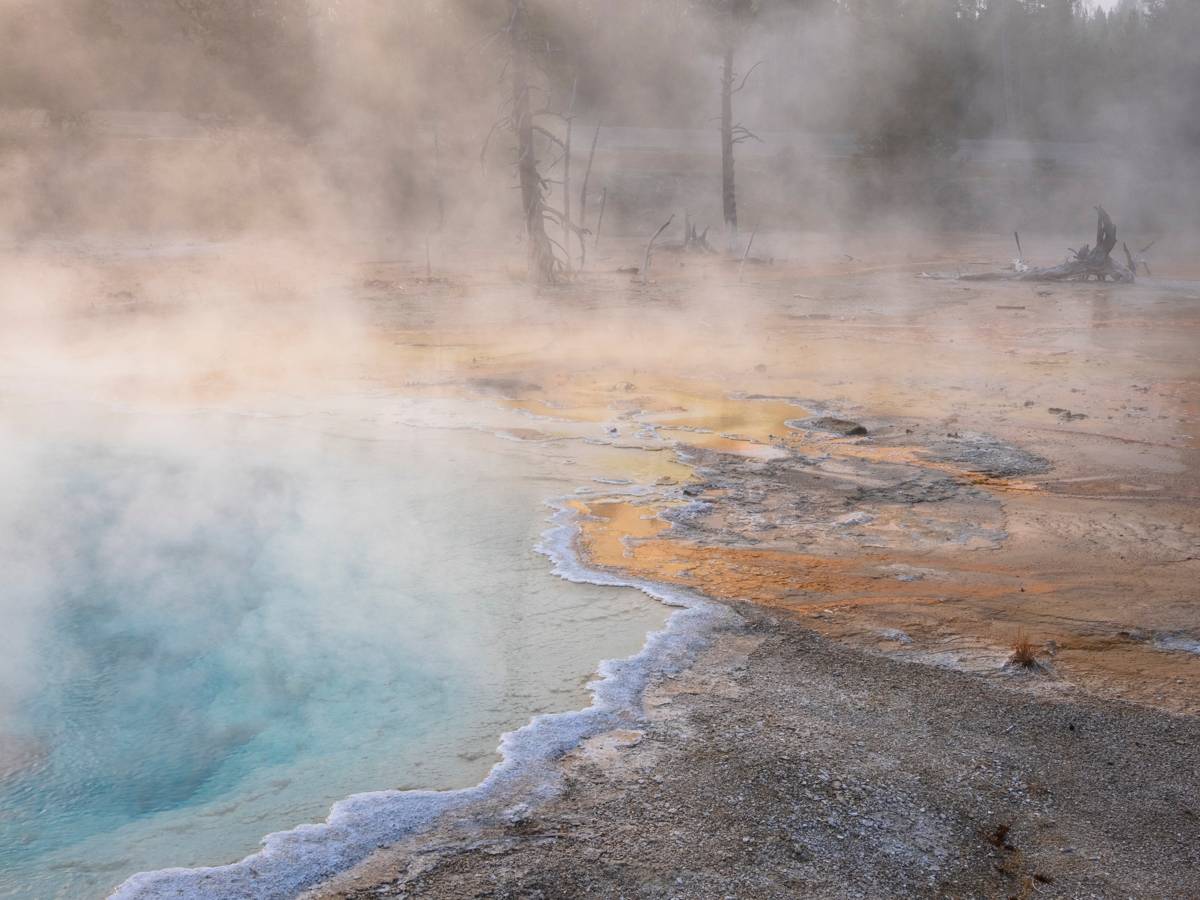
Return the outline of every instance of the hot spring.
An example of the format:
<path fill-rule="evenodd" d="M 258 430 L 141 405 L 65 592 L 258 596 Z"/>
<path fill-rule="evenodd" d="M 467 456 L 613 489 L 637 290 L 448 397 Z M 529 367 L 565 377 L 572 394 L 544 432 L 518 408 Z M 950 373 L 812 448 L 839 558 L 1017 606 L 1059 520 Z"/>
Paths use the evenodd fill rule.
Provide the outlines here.
<path fill-rule="evenodd" d="M 586 683 L 601 658 L 628 656 L 668 612 L 632 590 L 565 583 L 534 548 L 548 518 L 547 499 L 574 491 L 581 480 L 566 449 L 502 441 L 461 405 L 359 396 L 334 409 L 296 410 L 166 413 L 9 403 L 0 417 L 0 464 L 7 497 L 0 511 L 4 633 L 0 675 L 0 896 L 98 898 L 138 870 L 232 862 L 254 851 L 264 834 L 324 819 L 332 803 L 355 792 L 408 787 L 450 788 L 476 783 L 494 763 L 498 736 L 536 713 L 586 706 Z"/>

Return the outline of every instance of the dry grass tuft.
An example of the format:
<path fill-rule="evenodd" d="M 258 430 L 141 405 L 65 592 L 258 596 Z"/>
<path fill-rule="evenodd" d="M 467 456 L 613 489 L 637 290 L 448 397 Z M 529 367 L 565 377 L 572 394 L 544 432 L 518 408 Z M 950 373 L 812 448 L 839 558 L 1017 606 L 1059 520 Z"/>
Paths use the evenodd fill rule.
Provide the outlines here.
<path fill-rule="evenodd" d="M 998 849 L 1012 850 L 1016 849 L 1009 843 L 1008 839 L 1011 829 L 1010 825 L 1006 823 L 1001 823 L 991 832 L 986 834 L 985 837 L 988 842 Z"/>
<path fill-rule="evenodd" d="M 1034 668 L 1038 666 L 1033 644 L 1028 635 L 1023 630 L 1018 632 L 1012 646 L 1013 652 L 1010 662 L 1016 665 L 1026 668 Z"/>

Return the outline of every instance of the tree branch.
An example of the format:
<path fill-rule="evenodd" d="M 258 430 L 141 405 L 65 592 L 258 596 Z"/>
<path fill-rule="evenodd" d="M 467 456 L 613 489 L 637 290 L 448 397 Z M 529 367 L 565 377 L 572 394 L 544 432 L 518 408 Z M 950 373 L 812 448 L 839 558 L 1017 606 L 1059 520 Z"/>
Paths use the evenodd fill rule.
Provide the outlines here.
<path fill-rule="evenodd" d="M 731 94 L 736 94 L 742 91 L 746 85 L 747 81 L 753 72 L 764 63 L 764 60 L 759 60 L 753 64 L 743 77 L 738 87 L 731 90 Z"/>

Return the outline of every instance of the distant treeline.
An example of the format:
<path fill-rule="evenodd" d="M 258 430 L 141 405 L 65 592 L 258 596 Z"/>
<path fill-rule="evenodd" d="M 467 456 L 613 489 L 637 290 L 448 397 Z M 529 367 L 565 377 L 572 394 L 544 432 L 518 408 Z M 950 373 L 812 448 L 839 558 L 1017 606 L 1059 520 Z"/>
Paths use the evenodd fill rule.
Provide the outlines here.
<path fill-rule="evenodd" d="M 717 48 L 734 27 L 742 70 L 763 61 L 743 96 L 758 129 L 853 133 L 878 154 L 938 153 L 959 137 L 1003 136 L 1061 140 L 1132 138 L 1150 143 L 1200 145 L 1200 3 L 1195 0 L 1124 0 L 1109 14 L 1080 0 L 529 0 L 532 18 L 544 41 L 543 66 L 560 105 L 573 90 L 578 114 L 616 124 L 699 126 L 714 114 Z M 478 99 L 496 80 L 501 63 L 488 37 L 504 26 L 509 0 L 146 0 L 9 0 L 0 10 L 0 34 L 7 49 L 0 107 L 41 107 L 66 126 L 83 121 L 89 110 L 143 108 L 238 120 L 264 116 L 307 136 L 344 123 L 346 109 L 381 117 L 391 129 L 442 120 L 447 131 L 479 112 Z"/>
<path fill-rule="evenodd" d="M 574 117 L 578 155 L 595 125 L 717 129 L 723 55 L 735 54 L 734 121 L 767 139 L 755 157 L 738 148 L 746 209 L 778 221 L 865 220 L 880 208 L 929 208 L 939 223 L 1040 222 L 1106 197 L 1127 223 L 1194 220 L 1200 185 L 1200 0 L 1124 0 L 1110 13 L 1078 0 L 527 0 L 537 108 Z M 448 216 L 473 228 L 501 230 L 512 214 L 514 141 L 503 125 L 510 105 L 508 24 L 513 0 L 2 0 L 0 36 L 6 49 L 0 106 L 0 228 L 43 228 L 58 223 L 229 223 L 299 221 L 332 202 L 351 208 L 350 218 L 440 228 Z M 720 171 L 683 172 L 679 161 L 644 154 L 598 160 L 594 186 L 609 178 L 609 223 L 658 219 L 664 205 L 685 203 L 705 221 L 720 221 Z M 980 137 L 1058 143 L 1023 155 L 1033 163 L 973 166 L 962 141 Z M 789 150 L 772 132 L 822 133 L 853 149 L 849 165 Z M 1104 143 L 1073 161 L 1081 141 Z M 551 116 L 542 123 L 561 130 L 566 119 Z"/>
<path fill-rule="evenodd" d="M 854 133 L 864 146 L 884 155 L 947 152 L 955 139 L 1003 136 L 1033 140 L 1136 140 L 1148 143 L 1200 145 L 1200 3 L 1195 0 L 1124 0 L 1109 14 L 1077 0 L 688 0 L 623 4 L 630 15 L 615 15 L 611 0 L 545 0 L 547 23 L 565 36 L 548 42 L 567 49 L 555 56 L 561 82 L 577 71 L 585 98 L 605 121 L 699 125 L 713 114 L 713 23 L 719 31 L 722 13 L 739 19 L 739 69 L 763 62 L 740 99 L 758 129 Z"/>

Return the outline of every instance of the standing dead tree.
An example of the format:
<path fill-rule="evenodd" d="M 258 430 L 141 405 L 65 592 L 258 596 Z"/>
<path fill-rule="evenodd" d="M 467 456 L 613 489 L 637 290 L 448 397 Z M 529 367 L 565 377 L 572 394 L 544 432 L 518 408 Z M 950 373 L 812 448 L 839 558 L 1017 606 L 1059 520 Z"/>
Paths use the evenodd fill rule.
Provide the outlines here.
<path fill-rule="evenodd" d="M 511 17 L 508 27 L 511 51 L 510 67 L 512 90 L 512 107 L 510 124 L 516 135 L 517 145 L 517 167 L 528 247 L 528 270 L 530 279 L 544 284 L 557 281 L 563 266 L 555 256 L 550 238 L 545 227 L 547 212 L 545 193 L 548 184 L 539 171 L 534 137 L 535 129 L 529 73 L 531 63 L 530 38 L 525 0 L 511 0 Z"/>
<path fill-rule="evenodd" d="M 1111 258 L 1111 254 L 1117 243 L 1117 229 L 1110 216 L 1101 206 L 1097 206 L 1097 233 L 1095 245 L 1070 250 L 1071 256 L 1063 263 L 1057 266 L 1042 268 L 1022 266 L 1009 271 L 984 273 L 959 276 L 958 280 L 969 281 L 993 281 L 1002 280 L 1032 282 L 1051 282 L 1095 279 L 1123 283 L 1133 283 L 1136 279 L 1136 265 L 1126 246 L 1125 250 L 1126 260 L 1125 264 Z"/>
<path fill-rule="evenodd" d="M 579 220 L 580 226 L 578 235 L 580 244 L 580 269 L 582 270 L 586 265 L 587 250 L 585 236 L 591 232 L 587 228 L 587 210 L 588 188 L 602 125 L 596 124 L 580 193 L 579 208 Z"/>
<path fill-rule="evenodd" d="M 569 271 L 571 264 L 570 246 L 571 247 L 574 227 L 571 211 L 571 163 L 574 122 L 574 108 L 578 85 L 578 77 L 573 80 L 570 100 L 564 117 L 566 130 L 562 146 L 562 163 L 563 167 L 562 180 L 562 218 L 561 222 L 566 266 Z"/>
<path fill-rule="evenodd" d="M 527 244 L 528 277 L 531 281 L 542 284 L 554 284 L 570 273 L 570 257 L 567 247 L 549 235 L 546 222 L 556 223 L 562 228 L 566 241 L 573 234 L 582 239 L 579 228 L 570 220 L 568 199 L 562 211 L 553 207 L 546 200 L 553 182 L 542 173 L 537 143 L 550 146 L 560 154 L 550 167 L 562 163 L 564 196 L 569 192 L 570 114 L 564 115 L 547 108 L 535 109 L 531 98 L 535 90 L 544 90 L 534 85 L 533 71 L 536 66 L 535 50 L 539 40 L 532 32 L 525 0 L 510 0 L 510 16 L 507 26 L 498 33 L 508 35 L 509 53 L 507 68 L 511 82 L 511 97 L 506 101 L 507 113 L 491 127 L 481 151 L 481 161 L 485 159 L 492 136 L 500 129 L 510 130 L 515 136 L 516 164 Z M 545 117 L 556 118 L 567 124 L 567 136 L 562 138 L 536 120 Z"/>
<path fill-rule="evenodd" d="M 737 211 L 735 177 L 733 119 L 734 48 L 732 39 L 727 41 L 723 57 L 721 83 L 721 118 L 720 122 L 722 157 L 722 194 L 724 219 L 730 246 L 737 232 Z"/>
<path fill-rule="evenodd" d="M 607 203 L 608 188 L 604 187 L 602 190 L 601 204 L 596 227 L 593 249 L 598 249 L 599 241 Z"/>
<path fill-rule="evenodd" d="M 733 117 L 733 96 L 745 88 L 747 80 L 759 63 L 755 64 L 742 78 L 737 88 L 733 86 L 737 74 L 734 69 L 734 38 L 729 38 L 723 57 L 721 84 L 722 195 L 724 220 L 731 248 L 736 238 L 738 227 L 734 150 L 735 146 L 750 140 L 761 142 L 759 137 L 740 123 L 735 123 Z"/>
<path fill-rule="evenodd" d="M 734 155 L 736 145 L 752 140 L 761 142 L 761 138 L 734 119 L 734 97 L 744 89 L 750 76 L 762 62 L 756 63 L 739 78 L 735 68 L 736 51 L 751 20 L 758 11 L 760 0 L 705 0 L 713 12 L 722 59 L 720 86 L 721 109 L 720 124 L 722 159 L 722 201 L 727 240 L 730 251 L 734 248 L 738 227 L 738 218 Z"/>

